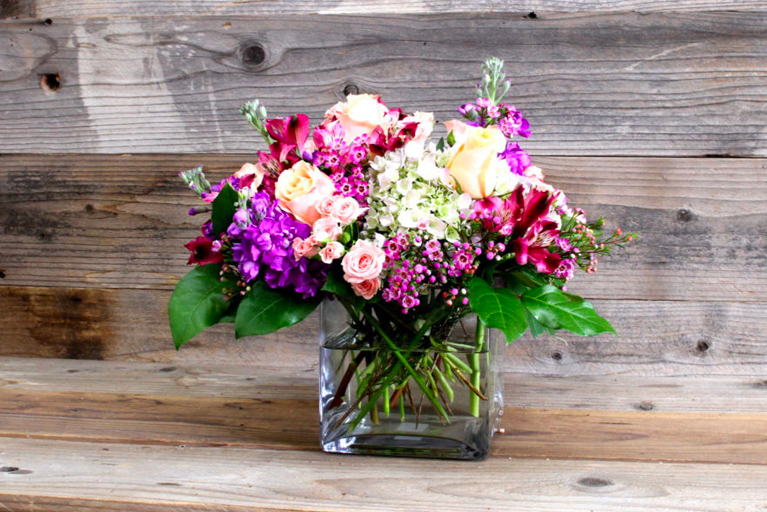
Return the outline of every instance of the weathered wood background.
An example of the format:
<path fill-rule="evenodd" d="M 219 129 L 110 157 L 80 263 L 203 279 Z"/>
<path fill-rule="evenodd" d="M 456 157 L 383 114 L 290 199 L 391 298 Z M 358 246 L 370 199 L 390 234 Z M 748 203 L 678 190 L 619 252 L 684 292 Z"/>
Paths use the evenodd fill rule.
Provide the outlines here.
<path fill-rule="evenodd" d="M 164 307 L 174 284 L 186 270 L 184 243 L 196 235 L 198 222 L 184 213 L 195 202 L 175 173 L 203 163 L 218 177 L 234 170 L 259 147 L 252 129 L 236 114 L 240 103 L 260 97 L 276 116 L 302 110 L 316 118 L 347 91 L 376 92 L 392 106 L 433 110 L 442 121 L 471 96 L 481 60 L 492 54 L 504 59 L 514 83 L 509 95 L 531 120 L 535 134 L 525 145 L 552 179 L 593 215 L 605 214 L 625 229 L 642 232 L 642 242 L 602 263 L 599 275 L 572 284 L 612 319 L 621 337 L 524 339 L 509 347 L 506 365 L 509 371 L 599 379 L 615 374 L 668 376 L 715 375 L 725 387 L 734 377 L 762 373 L 767 362 L 767 40 L 767 3 L 761 1 L 651 0 L 380 1 L 372 17 L 369 3 L 353 0 L 235 2 L 219 0 L 68 0 L 0 0 L 0 259 L 0 355 L 190 363 L 230 362 L 311 370 L 316 364 L 316 319 L 266 338 L 233 341 L 230 326 L 216 327 L 176 353 L 170 340 Z"/>

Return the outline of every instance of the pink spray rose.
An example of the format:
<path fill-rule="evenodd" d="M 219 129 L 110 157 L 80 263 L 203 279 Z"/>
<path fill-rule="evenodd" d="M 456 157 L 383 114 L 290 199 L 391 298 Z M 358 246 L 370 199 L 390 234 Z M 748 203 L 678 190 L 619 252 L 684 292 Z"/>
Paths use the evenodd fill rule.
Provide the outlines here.
<path fill-rule="evenodd" d="M 334 241 L 338 239 L 342 233 L 342 230 L 337 220 L 332 217 L 324 217 L 326 218 L 321 218 L 314 223 L 313 227 L 312 236 L 317 242 Z"/>
<path fill-rule="evenodd" d="M 358 284 L 378 277 L 382 270 L 385 259 L 385 252 L 371 243 L 364 240 L 358 240 L 355 244 L 344 257 L 342 261 L 342 265 L 344 272 L 344 279 L 351 284 Z"/>
<path fill-rule="evenodd" d="M 302 257 L 311 257 L 317 254 L 317 248 L 313 242 L 313 240 L 307 239 L 295 238 L 292 243 L 292 247 L 294 251 L 294 256 L 296 260 L 300 259 Z"/>
<path fill-rule="evenodd" d="M 321 249 L 319 253 L 320 257 L 324 263 L 330 264 L 332 261 L 341 257 L 343 253 L 344 249 L 343 245 L 341 243 L 334 241 L 330 241 L 325 247 Z"/>
<path fill-rule="evenodd" d="M 329 196 L 323 199 L 317 203 L 316 208 L 322 217 L 330 217 L 333 211 L 333 207 L 335 203 L 341 196 L 332 195 L 334 196 Z"/>
<path fill-rule="evenodd" d="M 320 218 L 320 214 L 316 207 L 319 202 L 335 193 L 335 185 L 331 179 L 314 165 L 304 161 L 299 161 L 291 168 L 282 172 L 279 177 L 275 186 L 275 197 L 279 200 L 280 206 L 294 215 L 296 219 L 307 224 L 312 225 Z"/>
<path fill-rule="evenodd" d="M 352 197 L 339 197 L 334 203 L 332 207 L 331 214 L 334 217 L 343 225 L 349 224 L 356 220 L 362 212 L 358 202 Z"/>
<path fill-rule="evenodd" d="M 381 286 L 381 279 L 377 277 L 375 278 L 366 280 L 359 283 L 353 283 L 351 286 L 356 295 L 360 296 L 367 300 L 369 300 L 375 296 L 379 290 Z"/>

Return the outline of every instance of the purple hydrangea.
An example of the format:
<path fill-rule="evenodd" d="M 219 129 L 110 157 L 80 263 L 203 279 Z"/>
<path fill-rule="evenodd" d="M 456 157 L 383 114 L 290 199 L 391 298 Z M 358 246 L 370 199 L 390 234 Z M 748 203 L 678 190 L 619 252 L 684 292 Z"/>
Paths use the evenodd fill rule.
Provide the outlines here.
<path fill-rule="evenodd" d="M 296 260 L 292 246 L 294 238 L 307 238 L 311 233 L 311 227 L 294 219 L 279 207 L 277 202 L 270 199 L 267 193 L 261 191 L 252 198 L 249 214 L 251 224 L 243 228 L 243 222 L 232 222 L 227 233 L 236 240 L 232 245 L 233 257 L 244 280 L 250 282 L 261 276 L 270 287 L 291 289 L 307 298 L 316 296 L 325 281 L 329 266 L 319 261 L 302 258 Z"/>

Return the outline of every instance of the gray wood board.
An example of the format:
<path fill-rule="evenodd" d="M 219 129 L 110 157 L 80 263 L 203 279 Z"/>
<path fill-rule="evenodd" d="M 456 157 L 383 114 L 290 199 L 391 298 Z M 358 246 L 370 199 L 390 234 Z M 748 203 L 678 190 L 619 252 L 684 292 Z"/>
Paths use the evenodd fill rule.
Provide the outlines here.
<path fill-rule="evenodd" d="M 767 7 L 764 2 L 757 0 L 475 0 L 470 2 L 454 0 L 379 0 L 372 9 L 369 1 L 361 0 L 292 0 L 288 2 L 277 0 L 241 1 L 221 0 L 164 0 L 160 2 L 149 0 L 103 0 L 96 2 L 88 0 L 6 0 L 7 6 L 3 16 L 35 15 L 39 17 L 63 17 L 127 15 L 132 16 L 179 15 L 197 16 L 202 15 L 229 16 L 276 14 L 370 14 L 372 10 L 379 14 L 410 14 L 455 12 L 520 13 L 527 15 L 533 11 L 537 17 L 551 13 L 563 12 L 628 11 L 650 12 L 671 11 L 722 11 L 739 10 L 744 11 L 763 10 Z"/>
<path fill-rule="evenodd" d="M 280 117 L 301 110 L 316 119 L 343 96 L 343 90 L 380 93 L 390 106 L 433 111 L 441 121 L 455 116 L 455 107 L 472 98 L 480 62 L 492 54 L 505 59 L 513 83 L 509 98 L 528 115 L 536 135 L 524 145 L 535 154 L 566 155 L 767 156 L 767 12 L 668 13 L 646 14 L 628 13 L 554 14 L 533 19 L 511 13 L 414 16 L 343 16 L 173 17 L 57 18 L 49 25 L 40 20 L 0 22 L 0 152 L 180 153 L 253 151 L 255 136 L 236 111 L 244 101 L 259 97 Z M 59 91 L 45 93 L 39 83 L 45 74 L 58 75 Z"/>
<path fill-rule="evenodd" d="M 314 314 L 300 324 L 263 337 L 234 340 L 232 325 L 215 326 L 176 351 L 172 345 L 165 308 L 171 292 L 157 290 L 0 287 L 0 355 L 85 359 L 98 359 L 163 362 L 171 366 L 181 363 L 237 363 L 268 367 L 279 366 L 293 368 L 296 373 L 313 371 L 317 364 L 318 315 Z M 613 323 L 620 336 L 604 335 L 594 338 L 582 338 L 564 333 L 556 337 L 544 336 L 534 339 L 528 335 L 506 348 L 505 371 L 560 375 L 754 375 L 764 371 L 767 360 L 767 345 L 764 334 L 767 330 L 767 303 L 729 303 L 672 301 L 595 300 L 594 307 Z"/>
<path fill-rule="evenodd" d="M 601 259 L 599 273 L 587 277 L 584 273 L 574 280 L 570 289 L 594 299 L 682 300 L 767 302 L 767 159 L 588 158 L 536 158 L 551 182 L 567 191 L 572 206 L 583 206 L 591 218 L 605 214 L 613 225 L 641 232 L 642 239 L 625 250 Z M 196 236 L 204 218 L 187 216 L 188 207 L 200 204 L 175 173 L 202 163 L 211 169 L 211 177 L 217 179 L 237 169 L 248 156 L 123 156 L 88 155 L 23 156 L 0 156 L 0 268 L 4 277 L 0 283 L 15 286 L 61 286 L 66 287 L 171 289 L 186 271 L 187 252 L 182 245 Z"/>

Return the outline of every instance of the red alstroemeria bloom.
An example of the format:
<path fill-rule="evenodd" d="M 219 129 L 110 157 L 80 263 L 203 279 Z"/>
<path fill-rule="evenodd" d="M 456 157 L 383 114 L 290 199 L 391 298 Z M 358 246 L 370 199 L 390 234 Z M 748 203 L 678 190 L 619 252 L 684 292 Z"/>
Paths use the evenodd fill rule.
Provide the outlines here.
<path fill-rule="evenodd" d="M 202 265 L 223 263 L 223 255 L 217 252 L 213 252 L 212 248 L 213 240 L 204 236 L 200 236 L 184 245 L 191 253 L 187 264 L 195 264 Z"/>
<path fill-rule="evenodd" d="M 554 245 L 560 231 L 558 224 L 550 219 L 542 218 L 529 228 L 526 234 L 522 237 L 518 238 L 513 241 L 513 247 L 517 263 L 521 265 L 532 263 L 540 273 L 552 274 L 559 266 L 562 260 L 560 255 L 549 251 L 547 247 Z"/>

